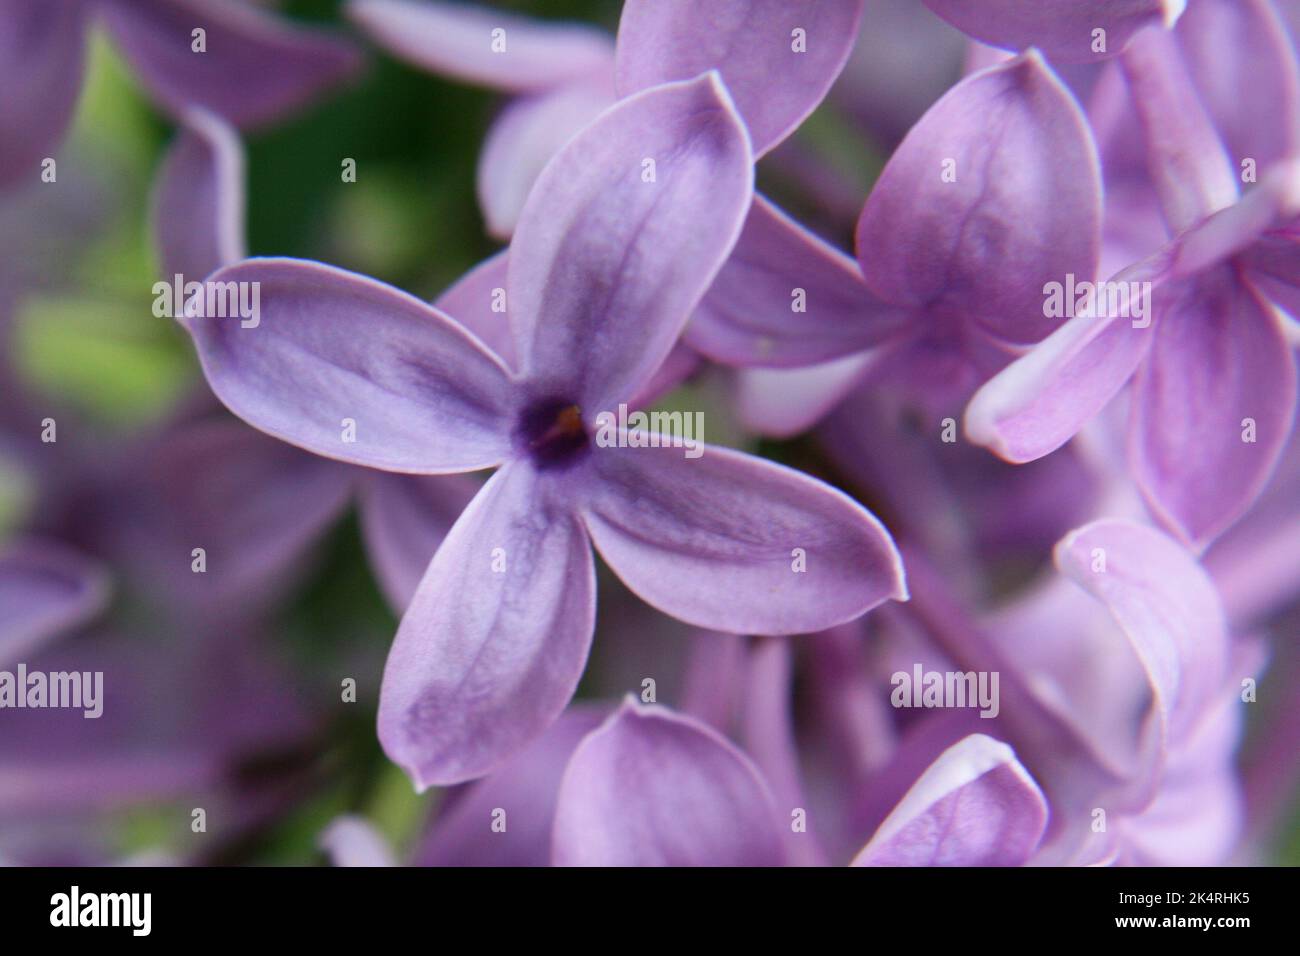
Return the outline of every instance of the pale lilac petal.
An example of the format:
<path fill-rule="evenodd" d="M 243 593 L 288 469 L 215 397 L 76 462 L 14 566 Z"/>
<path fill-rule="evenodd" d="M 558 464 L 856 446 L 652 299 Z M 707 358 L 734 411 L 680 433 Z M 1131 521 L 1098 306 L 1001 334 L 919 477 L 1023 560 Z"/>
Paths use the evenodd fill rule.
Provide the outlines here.
<path fill-rule="evenodd" d="M 380 282 L 317 263 L 287 259 L 251 259 L 213 274 L 206 283 L 213 289 L 228 283 L 257 283 L 261 315 L 247 327 L 241 318 L 185 317 L 210 386 L 233 412 L 265 432 L 326 457 L 393 471 L 423 473 L 468 471 L 499 464 L 511 453 L 507 409 L 512 397 L 506 367 L 457 324 L 424 303 Z"/>
<path fill-rule="evenodd" d="M 970 442 L 986 446 L 1007 461 L 1019 463 L 1037 460 L 1065 444 L 1118 393 L 1150 350 L 1154 337 L 1152 326 L 1134 327 L 1131 319 L 1085 314 L 1070 319 L 1059 329 L 984 384 L 972 397 L 964 412 L 964 431 Z"/>
<path fill-rule="evenodd" d="M 397 865 L 391 849 L 382 834 L 366 819 L 353 815 L 344 815 L 334 819 L 319 837 L 318 844 L 329 857 L 333 865 L 343 867 L 391 867 Z"/>
<path fill-rule="evenodd" d="M 104 22 L 145 87 L 159 104 L 179 117 L 191 106 L 202 106 L 241 127 L 265 125 L 303 106 L 353 76 L 362 64 L 360 53 L 350 42 L 324 33 L 302 28 L 242 2 L 211 3 L 204 0 L 104 0 L 100 5 Z M 205 29 L 205 52 L 194 52 L 192 30 Z"/>
<path fill-rule="evenodd" d="M 787 0 L 716 0 L 707 4 L 689 0 L 625 0 L 617 47 L 617 86 L 623 96 L 668 81 L 689 79 L 712 69 L 720 71 L 749 130 L 756 156 L 761 156 L 784 139 L 816 108 L 844 67 L 856 37 L 864 0 L 825 0 L 809 5 L 790 4 Z"/>
<path fill-rule="evenodd" d="M 571 84 L 510 103 L 492 125 L 483 144 L 478 163 L 476 189 L 488 234 L 505 241 L 512 235 L 533 185 L 545 165 L 570 139 L 593 121 L 615 101 L 611 82 Z"/>
<path fill-rule="evenodd" d="M 590 545 L 580 523 L 566 511 L 553 507 L 538 487 L 540 479 L 529 465 L 514 462 L 497 471 L 466 509 L 439 549 L 406 612 L 386 664 L 380 702 L 379 737 L 390 758 L 403 767 L 419 787 L 460 782 L 485 775 L 543 732 L 568 704 L 584 669 L 594 629 L 595 571 Z"/>
<path fill-rule="evenodd" d="M 1142 33 L 1125 52 L 1121 61 L 1146 144 L 1149 173 L 1159 196 L 1164 217 L 1171 230 L 1177 233 L 1203 217 L 1235 203 L 1239 184 L 1227 152 L 1188 75 L 1176 41 L 1165 31 L 1152 30 Z"/>
<path fill-rule="evenodd" d="M 51 542 L 35 540 L 21 540 L 8 543 L 0 555 L 0 665 L 16 662 L 37 651 L 50 640 L 86 622 L 103 608 L 108 599 L 108 581 L 105 570 L 87 558 Z"/>
<path fill-rule="evenodd" d="M 1296 57 L 1284 25 L 1270 0 L 1195 0 L 1180 20 L 1176 32 L 1191 78 L 1238 168 L 1242 159 L 1251 158 L 1261 172 L 1273 162 L 1293 154 L 1300 143 L 1300 80 L 1297 76 Z"/>
<path fill-rule="evenodd" d="M 412 476 L 373 472 L 368 475 L 362 488 L 359 504 L 362 533 L 369 559 L 381 588 L 391 607 L 399 614 L 405 611 L 439 546 L 481 486 L 471 478 L 456 475 Z"/>
<path fill-rule="evenodd" d="M 660 367 L 738 236 L 752 198 L 752 159 L 744 129 L 715 73 L 691 81 L 661 86 L 622 101 L 571 141 L 542 172 L 520 220 L 510 252 L 509 284 L 510 320 L 515 331 L 521 370 L 534 390 L 570 401 L 593 415 L 627 400 Z"/>
<path fill-rule="evenodd" d="M 881 357 L 874 353 L 863 353 L 800 369 L 747 369 L 739 371 L 735 377 L 733 397 L 739 419 L 746 428 L 762 436 L 784 439 L 800 434 L 812 428 L 855 389 L 870 366 Z"/>
<path fill-rule="evenodd" d="M 432 0 L 350 0 L 346 8 L 347 16 L 371 38 L 395 56 L 430 72 L 501 90 L 516 92 L 541 90 L 610 72 L 614 56 L 610 37 L 601 30 L 581 24 L 548 22 L 466 3 L 445 3 Z"/>
<path fill-rule="evenodd" d="M 214 114 L 194 108 L 185 114 L 182 128 L 166 154 L 155 180 L 152 211 L 155 237 L 164 280 L 171 281 L 179 273 L 186 281 L 200 280 L 223 266 L 231 265 L 245 257 L 245 201 L 243 148 L 234 130 Z"/>
<path fill-rule="evenodd" d="M 930 9 L 969 35 L 991 45 L 1017 50 L 1035 46 L 1061 62 L 1087 62 L 1119 53 L 1138 30 L 1154 24 L 1171 25 L 1181 13 L 1186 0 L 923 0 Z M 1094 31 L 1105 30 L 1105 47 L 1103 51 L 1094 50 Z"/>
<path fill-rule="evenodd" d="M 853 861 L 854 866 L 1019 866 L 1029 859 L 1039 842 L 1046 827 L 1048 808 L 1040 788 L 1020 764 L 1010 746 L 982 734 L 971 734 L 942 753 L 919 778 Z"/>
<path fill-rule="evenodd" d="M 1101 183 L 1095 148 L 1077 103 L 1036 53 L 1031 52 L 963 80 L 931 108 L 907 136 L 884 169 L 864 207 L 857 229 L 857 256 L 868 285 L 878 296 L 893 304 L 957 311 L 1002 339 L 1014 342 L 1037 341 L 1050 331 L 1054 321 L 1044 315 L 1044 284 L 1065 281 L 1068 274 L 1091 281 L 1096 271 L 1100 247 Z"/>
<path fill-rule="evenodd" d="M 515 352 L 508 314 L 508 301 L 506 297 L 508 261 L 508 251 L 502 251 L 485 260 L 464 274 L 434 301 L 434 306 L 474 334 L 509 366 L 515 366 Z"/>
<path fill-rule="evenodd" d="M 1183 285 L 1183 297 L 1158 323 L 1153 349 L 1136 378 L 1130 452 L 1136 480 L 1153 508 L 1180 536 L 1199 548 L 1221 533 L 1247 509 L 1268 480 L 1291 431 L 1297 392 L 1295 360 L 1278 315 L 1245 278 L 1230 268 L 1219 268 Z M 1253 424 L 1253 441 L 1245 438 Z"/>
<path fill-rule="evenodd" d="M 692 348 L 719 362 L 741 366 L 799 367 L 826 361 L 869 348 L 901 333 L 912 313 L 879 301 L 867 288 L 855 260 L 821 240 L 761 196 L 756 196 L 737 243 L 691 320 L 684 339 Z"/>
<path fill-rule="evenodd" d="M 1160 750 L 1184 740 L 1223 686 L 1227 670 L 1228 650 L 1225 618 L 1212 582 L 1191 554 L 1171 538 L 1152 528 L 1121 520 L 1101 520 L 1074 531 L 1057 544 L 1054 555 L 1059 571 L 1102 602 L 1123 631 L 1146 674 L 1153 695 L 1157 738 Z"/>
<path fill-rule="evenodd" d="M 690 624 L 731 633 L 770 634 L 812 633 L 855 618 L 886 600 L 906 598 L 901 560 L 888 533 L 874 516 L 841 492 L 796 471 L 745 454 L 710 446 L 697 458 L 687 458 L 683 447 L 624 447 L 595 449 L 594 479 L 582 504 L 582 515 L 598 551 L 619 577 L 646 602 Z M 619 433 L 622 443 L 634 435 Z"/>
<path fill-rule="evenodd" d="M 563 776 L 557 802 L 553 840 L 553 863 L 564 866 L 768 866 L 782 863 L 778 817 L 767 787 L 748 758 L 713 730 L 691 718 L 675 715 L 658 704 L 643 708 L 629 701 L 578 746 Z"/>
<path fill-rule="evenodd" d="M 609 706 L 574 703 L 542 735 L 490 775 L 452 793 L 437 814 L 413 861 L 420 866 L 549 866 L 556 802 L 563 773 L 578 744 L 610 714 Z"/>
<path fill-rule="evenodd" d="M 87 6 L 81 0 L 0 0 L 0 76 L 0 86 L 5 92 L 0 102 L 0 184 L 9 184 L 27 176 L 30 183 L 38 183 L 42 172 L 41 162 L 55 151 L 71 122 L 82 81 Z"/>

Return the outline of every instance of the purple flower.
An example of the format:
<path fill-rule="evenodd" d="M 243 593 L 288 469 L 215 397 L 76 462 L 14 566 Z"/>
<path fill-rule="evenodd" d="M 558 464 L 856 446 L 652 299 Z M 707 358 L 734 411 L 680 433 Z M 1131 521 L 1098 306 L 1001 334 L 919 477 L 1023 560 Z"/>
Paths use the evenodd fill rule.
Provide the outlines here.
<path fill-rule="evenodd" d="M 260 125 L 275 120 L 355 72 L 361 60 L 349 43 L 289 25 L 247 3 L 233 0 L 0 0 L 0 64 L 5 68 L 0 84 L 11 92 L 0 107 L 0 140 L 6 144 L 0 159 L 0 183 L 10 182 L 25 174 L 36 177 L 38 161 L 58 145 L 71 119 L 80 90 L 87 29 L 98 20 L 108 30 L 152 99 L 174 116 L 193 106 L 202 106 L 242 126 Z"/>
<path fill-rule="evenodd" d="M 898 557 L 884 528 L 852 499 L 794 471 L 733 452 L 713 448 L 691 461 L 677 447 L 639 447 L 646 434 L 619 432 L 615 448 L 593 441 L 597 417 L 633 397 L 660 366 L 735 239 L 752 194 L 752 158 L 743 126 L 715 74 L 632 96 L 608 112 L 550 163 L 535 187 L 512 244 L 507 285 L 515 369 L 441 312 L 386 286 L 327 266 L 291 260 L 253 260 L 216 272 L 211 282 L 259 282 L 263 316 L 257 328 L 187 316 L 209 384 L 233 412 L 266 432 L 323 455 L 393 472 L 436 474 L 499 467 L 444 540 L 405 614 L 386 667 L 379 733 L 387 751 L 422 787 L 480 776 L 544 729 L 568 703 L 584 666 L 593 629 L 594 571 L 589 539 L 629 587 L 648 602 L 696 625 L 737 632 L 795 633 L 822 629 L 905 593 Z M 356 442 L 343 441 L 345 418 L 356 424 Z"/>
<path fill-rule="evenodd" d="M 1022 463 L 1043 456 L 1066 442 L 1132 378 L 1129 448 L 1132 472 L 1154 514 L 1182 538 L 1200 549 L 1242 515 L 1267 481 L 1290 432 L 1296 400 L 1296 368 L 1286 329 L 1274 300 L 1285 305 L 1300 287 L 1300 165 L 1281 160 L 1240 198 L 1236 170 L 1191 83 L 1175 40 L 1162 31 L 1147 31 L 1132 44 L 1122 59 L 1147 145 L 1151 178 L 1172 239 L 1155 253 L 1110 280 L 1125 293 L 1118 309 L 1103 304 L 1073 318 L 977 392 L 966 411 L 966 434 L 1008 460 Z M 1293 65 L 1283 86 L 1291 90 L 1282 118 L 1285 123 L 1297 100 Z M 1145 320 L 1129 320 L 1130 306 L 1149 299 Z"/>

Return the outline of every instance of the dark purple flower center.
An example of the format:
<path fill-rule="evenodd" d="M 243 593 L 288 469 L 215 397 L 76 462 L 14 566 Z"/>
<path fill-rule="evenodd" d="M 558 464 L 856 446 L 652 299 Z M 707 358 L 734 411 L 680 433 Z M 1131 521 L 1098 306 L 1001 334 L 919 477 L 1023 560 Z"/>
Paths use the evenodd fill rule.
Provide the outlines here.
<path fill-rule="evenodd" d="M 527 407 L 521 415 L 516 430 L 517 439 L 538 468 L 564 467 L 575 462 L 588 450 L 589 437 L 578 406 L 569 400 L 549 398 L 535 402 Z"/>

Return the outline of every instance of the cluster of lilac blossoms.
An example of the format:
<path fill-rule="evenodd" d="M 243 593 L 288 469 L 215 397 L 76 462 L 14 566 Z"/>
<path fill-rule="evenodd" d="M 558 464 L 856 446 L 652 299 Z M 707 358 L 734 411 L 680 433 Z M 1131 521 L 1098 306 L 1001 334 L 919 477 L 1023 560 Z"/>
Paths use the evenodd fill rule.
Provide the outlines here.
<path fill-rule="evenodd" d="M 1300 596 L 1300 445 L 1293 436 L 1300 337 L 1300 12 L 1290 0 L 826 0 L 624 0 L 617 33 L 438 0 L 348 0 L 345 19 L 379 50 L 421 70 L 510 94 L 482 143 L 475 187 L 487 233 L 507 244 L 429 303 L 377 279 L 305 258 L 245 257 L 242 125 L 299 103 L 358 67 L 352 48 L 247 11 L 219 24 L 295 50 L 255 88 L 214 90 L 179 64 L 165 81 L 148 68 L 190 32 L 163 29 L 200 0 L 129 4 L 85 0 L 62 15 L 107 24 L 179 129 L 154 180 L 152 223 L 162 273 L 258 293 L 255 320 L 209 314 L 201 290 L 176 318 L 193 343 L 206 385 L 101 480 L 129 489 L 139 456 L 156 475 L 93 537 L 100 557 L 178 552 L 178 529 L 219 543 L 224 573 L 197 584 L 167 559 L 135 570 L 214 635 L 242 617 L 270 644 L 266 616 L 324 532 L 355 502 L 369 565 L 400 621 L 378 685 L 378 740 L 418 790 L 449 788 L 416 841 L 395 848 L 358 814 L 335 819 L 320 844 L 339 865 L 1201 865 L 1257 861 L 1300 770 L 1295 720 L 1256 723 L 1258 743 L 1243 753 L 1242 732 L 1266 690 L 1289 713 L 1296 671 L 1288 645 Z M 85 557 L 17 535 L 0 555 L 0 667 L 96 615 L 105 585 Z M 0 179 L 33 166 L 59 137 L 55 84 L 0 115 L 0 134 L 36 125 L 29 155 L 0 156 Z M 687 453 L 675 434 L 693 402 L 722 441 Z M 223 773 L 181 740 L 185 780 L 149 780 L 165 792 Z M 825 151 L 824 117 L 835 117 L 837 145 L 869 187 L 848 184 Z M 945 78 L 921 98 L 899 96 L 938 49 Z M 6 0 L 43 36 L 47 7 Z M 233 752 L 267 729 L 255 720 L 221 745 Z M 276 697 L 273 680 L 248 683 L 250 700 Z M 304 740 L 293 707 L 279 735 Z M 881 57 L 882 35 L 907 56 Z"/>

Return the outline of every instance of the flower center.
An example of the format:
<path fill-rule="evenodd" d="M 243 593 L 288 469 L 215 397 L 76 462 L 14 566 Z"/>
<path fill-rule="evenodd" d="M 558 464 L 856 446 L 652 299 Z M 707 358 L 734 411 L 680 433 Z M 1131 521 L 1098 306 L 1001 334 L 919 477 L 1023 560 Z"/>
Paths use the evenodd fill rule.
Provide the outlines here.
<path fill-rule="evenodd" d="M 589 438 L 578 406 L 570 401 L 554 397 L 535 402 L 526 408 L 520 417 L 516 432 L 517 439 L 538 468 L 554 468 L 574 463 L 588 448 Z"/>

